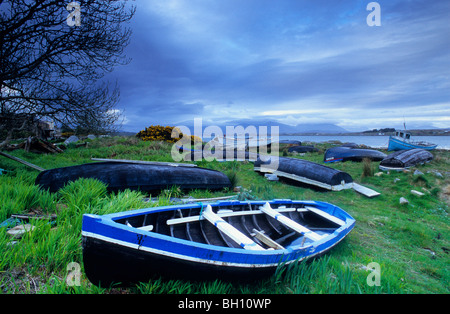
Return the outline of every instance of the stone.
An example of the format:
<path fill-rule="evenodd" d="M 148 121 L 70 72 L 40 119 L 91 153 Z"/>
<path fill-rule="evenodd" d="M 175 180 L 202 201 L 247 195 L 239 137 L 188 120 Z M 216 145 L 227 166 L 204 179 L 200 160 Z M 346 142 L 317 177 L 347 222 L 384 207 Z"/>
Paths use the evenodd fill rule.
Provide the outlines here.
<path fill-rule="evenodd" d="M 404 204 L 408 204 L 409 202 L 406 198 L 402 197 L 399 199 L 399 203 L 403 205 Z"/>
<path fill-rule="evenodd" d="M 67 144 L 65 145 L 79 141 L 79 138 L 77 136 L 73 135 L 71 136 L 64 141 L 64 144 Z"/>
<path fill-rule="evenodd" d="M 415 195 L 420 197 L 426 194 L 423 193 L 415 190 L 411 190 L 411 193 Z"/>
<path fill-rule="evenodd" d="M 35 227 L 29 224 L 24 224 L 17 226 L 7 231 L 7 234 L 15 238 L 20 238 L 27 232 L 31 231 L 36 228 Z"/>
<path fill-rule="evenodd" d="M 265 178 L 270 181 L 277 181 L 279 180 L 276 174 L 265 174 Z"/>

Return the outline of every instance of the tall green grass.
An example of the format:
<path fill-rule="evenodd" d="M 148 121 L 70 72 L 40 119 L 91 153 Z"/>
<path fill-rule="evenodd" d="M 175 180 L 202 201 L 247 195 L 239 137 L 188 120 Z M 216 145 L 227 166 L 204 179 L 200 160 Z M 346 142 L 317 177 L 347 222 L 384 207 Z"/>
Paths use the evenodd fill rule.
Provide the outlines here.
<path fill-rule="evenodd" d="M 100 288 L 92 285 L 85 276 L 82 261 L 81 234 L 82 215 L 86 213 L 104 214 L 140 208 L 171 204 L 171 197 L 179 197 L 186 193 L 195 198 L 213 197 L 233 194 L 232 190 L 217 191 L 197 190 L 186 192 L 173 187 L 158 195 L 157 202 L 149 203 L 143 201 L 148 195 L 130 191 L 109 194 L 104 184 L 90 178 L 70 183 L 57 193 L 45 192 L 34 185 L 37 172 L 13 161 L 1 159 L 1 167 L 10 171 L 0 177 L 0 223 L 15 213 L 38 212 L 44 214 L 57 214 L 55 224 L 49 224 L 47 220 L 31 220 L 35 229 L 17 241 L 6 234 L 6 228 L 0 228 L 0 293 L 224 293 L 279 293 L 286 294 L 309 293 L 450 293 L 449 252 L 450 247 L 449 204 L 442 196 L 450 184 L 449 174 L 439 177 L 431 171 L 449 172 L 450 153 L 436 151 L 434 162 L 418 167 L 424 174 L 416 177 L 412 171 L 385 173 L 380 176 L 370 176 L 368 170 L 375 173 L 377 164 L 373 162 L 364 169 L 364 164 L 351 162 L 328 165 L 349 173 L 357 181 L 380 192 L 380 197 L 369 199 L 351 190 L 332 192 L 317 190 L 283 181 L 268 181 L 261 175 L 253 171 L 253 164 L 248 162 L 195 162 L 200 166 L 228 173 L 234 182 L 244 188 L 240 196 L 261 199 L 285 198 L 318 200 L 332 203 L 344 209 L 356 219 L 356 226 L 347 238 L 323 257 L 310 261 L 281 266 L 276 275 L 250 284 L 243 284 L 218 281 L 202 282 L 156 279 L 128 288 Z M 17 156 L 45 168 L 61 167 L 90 162 L 90 157 L 170 161 L 170 145 L 158 142 L 144 142 L 131 138 L 115 137 L 90 141 L 87 147 L 71 148 L 58 155 L 39 155 L 18 151 L 12 152 Z M 369 286 L 366 281 L 369 271 L 365 268 L 372 261 L 381 266 L 381 286 Z M 81 266 L 80 286 L 70 286 L 66 283 L 67 267 L 73 261 Z M 330 144 L 318 144 L 322 152 L 300 156 L 285 155 L 321 163 L 324 149 Z M 410 193 L 411 188 L 426 193 L 421 198 Z M 400 205 L 398 199 L 403 196 L 410 200 L 408 205 Z"/>
<path fill-rule="evenodd" d="M 14 213 L 23 213 L 33 209 L 41 211 L 45 213 L 50 212 L 54 212 L 57 198 L 55 194 L 40 190 L 38 186 L 33 185 L 25 176 L 11 177 L 2 175 L 4 176 L 0 176 L 0 197 L 1 203 L 0 222 L 4 220 Z"/>

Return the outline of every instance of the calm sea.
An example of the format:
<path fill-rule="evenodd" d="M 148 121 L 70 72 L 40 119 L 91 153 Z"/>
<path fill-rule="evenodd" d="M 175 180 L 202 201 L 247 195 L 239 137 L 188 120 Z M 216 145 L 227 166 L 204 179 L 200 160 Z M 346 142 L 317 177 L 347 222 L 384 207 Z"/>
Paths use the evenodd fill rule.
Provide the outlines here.
<path fill-rule="evenodd" d="M 375 148 L 387 148 L 389 139 L 389 136 L 346 136 L 332 135 L 322 136 L 319 135 L 315 136 L 279 136 L 280 140 L 298 140 L 302 142 L 306 142 L 306 141 L 319 143 L 320 142 L 334 141 L 335 140 L 345 143 L 349 142 L 350 143 L 363 144 Z M 438 145 L 437 149 L 443 149 L 450 150 L 450 136 L 415 136 L 412 138 L 416 141 L 424 141 L 436 144 Z"/>

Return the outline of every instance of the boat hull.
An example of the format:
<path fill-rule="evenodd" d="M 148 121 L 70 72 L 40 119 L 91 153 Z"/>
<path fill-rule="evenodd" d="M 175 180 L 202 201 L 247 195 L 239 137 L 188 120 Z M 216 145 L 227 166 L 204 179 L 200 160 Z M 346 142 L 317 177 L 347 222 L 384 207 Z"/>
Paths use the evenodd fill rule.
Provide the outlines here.
<path fill-rule="evenodd" d="M 111 243 L 112 242 L 87 237 L 83 237 L 83 260 L 86 275 L 93 284 L 100 286 L 109 286 L 113 284 L 124 286 L 129 286 L 141 282 L 145 282 L 162 277 L 165 279 L 201 281 L 221 280 L 228 281 L 249 282 L 270 276 L 276 271 L 278 264 L 266 267 L 226 266 L 226 263 L 219 264 L 196 261 L 185 259 L 177 259 L 164 254 L 159 254 Z"/>
<path fill-rule="evenodd" d="M 197 167 L 184 167 L 165 165 L 107 162 L 98 162 L 68 167 L 51 169 L 41 172 L 36 179 L 35 184 L 47 189 L 51 192 L 56 192 L 65 185 L 80 178 L 92 178 L 101 181 L 107 185 L 108 191 L 118 191 L 128 189 L 133 190 L 150 191 L 161 190 L 173 186 L 177 186 L 183 189 L 209 189 L 214 190 L 232 186 L 226 175 L 218 171 Z"/>
<path fill-rule="evenodd" d="M 311 152 L 318 152 L 318 150 L 316 147 L 312 146 L 292 146 L 288 148 L 288 152 L 304 153 Z"/>
<path fill-rule="evenodd" d="M 432 144 L 419 145 L 412 142 L 406 142 L 402 140 L 392 136 L 390 136 L 388 146 L 388 151 L 391 151 L 406 150 L 419 148 L 418 149 L 430 150 L 434 150 L 437 146 L 438 145 Z"/>
<path fill-rule="evenodd" d="M 308 201 L 274 200 L 269 203 L 273 206 L 313 206 L 319 210 L 339 218 L 343 223 L 321 239 L 310 244 L 305 245 L 295 241 L 284 249 L 258 250 L 252 251 L 241 248 L 230 247 L 201 243 L 154 232 L 143 231 L 122 223 L 125 220 L 136 221 L 136 217 L 147 213 L 152 214 L 157 212 L 161 215 L 174 211 L 173 206 L 132 211 L 123 213 L 102 216 L 90 215 L 84 215 L 82 232 L 83 242 L 83 260 L 85 272 L 89 280 L 96 285 L 107 286 L 114 283 L 125 286 L 159 277 L 194 280 L 201 280 L 252 281 L 261 279 L 274 273 L 280 264 L 287 264 L 323 254 L 328 251 L 338 243 L 351 231 L 355 222 L 353 218 L 340 208 L 327 203 Z M 211 204 L 212 208 L 227 207 L 235 208 L 240 206 L 256 208 L 263 205 L 262 201 L 241 202 L 237 201 L 221 202 Z M 176 207 L 182 210 L 200 209 L 201 204 L 187 204 Z"/>
<path fill-rule="evenodd" d="M 324 155 L 324 162 L 326 163 L 337 162 L 354 161 L 361 162 L 365 157 L 373 161 L 380 161 L 384 159 L 387 155 L 379 151 L 370 149 L 362 149 L 347 147 L 335 147 L 327 149 Z"/>
<path fill-rule="evenodd" d="M 389 155 L 384 159 L 380 163 L 379 168 L 382 170 L 402 170 L 417 165 L 429 162 L 433 159 L 433 155 L 428 151 L 421 149 L 417 149 L 404 150 L 395 152 Z"/>
<path fill-rule="evenodd" d="M 309 161 L 296 158 L 282 157 L 278 157 L 278 164 L 271 164 L 270 161 L 265 161 L 258 159 L 254 164 L 254 171 L 273 173 L 280 177 L 288 178 L 302 183 L 319 187 L 324 189 L 337 191 L 344 189 L 348 189 L 353 187 L 353 180 L 350 174 L 319 164 Z"/>

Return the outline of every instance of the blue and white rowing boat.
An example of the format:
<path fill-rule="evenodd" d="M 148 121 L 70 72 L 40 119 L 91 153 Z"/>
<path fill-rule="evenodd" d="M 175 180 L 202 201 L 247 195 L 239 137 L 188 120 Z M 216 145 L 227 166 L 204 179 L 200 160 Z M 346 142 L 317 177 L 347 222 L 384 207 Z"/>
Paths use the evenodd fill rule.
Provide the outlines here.
<path fill-rule="evenodd" d="M 253 281 L 273 274 L 279 265 L 299 261 L 325 253 L 341 241 L 353 228 L 355 220 L 341 208 L 324 202 L 312 201 L 275 200 L 271 201 L 225 201 L 208 204 L 197 203 L 142 209 L 100 216 L 88 214 L 83 216 L 82 236 L 83 240 L 83 259 L 85 272 L 90 281 L 97 285 L 108 285 L 115 282 L 124 285 L 145 281 L 160 276 L 179 279 L 202 280 L 212 280 L 219 279 Z"/>

